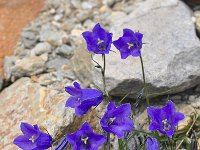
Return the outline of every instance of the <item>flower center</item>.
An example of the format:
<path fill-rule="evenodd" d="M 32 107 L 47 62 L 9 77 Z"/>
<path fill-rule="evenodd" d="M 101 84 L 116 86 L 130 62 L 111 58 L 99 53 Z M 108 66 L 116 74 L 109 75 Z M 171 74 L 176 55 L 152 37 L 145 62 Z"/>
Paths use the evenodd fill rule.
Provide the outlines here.
<path fill-rule="evenodd" d="M 139 43 L 135 41 L 134 43 L 127 43 L 128 47 L 128 49 L 131 49 L 132 47 L 139 48 L 140 47 L 140 43 Z"/>
<path fill-rule="evenodd" d="M 34 143 L 35 141 L 35 136 L 33 135 L 29 140 L 33 141 L 31 142 Z"/>
<path fill-rule="evenodd" d="M 116 118 L 114 117 L 115 118 L 110 118 L 108 124 L 109 125 L 111 125 L 114 121 Z"/>
<path fill-rule="evenodd" d="M 81 138 L 81 141 L 86 145 L 88 141 L 89 138 L 87 137 L 83 138 Z"/>
<path fill-rule="evenodd" d="M 134 45 L 130 43 L 127 43 L 128 47 L 128 49 L 132 49 L 130 48 L 134 46 Z"/>
<path fill-rule="evenodd" d="M 98 48 L 98 50 L 103 51 L 105 51 L 107 47 L 106 43 L 102 40 L 98 38 L 98 44 L 97 42 Z"/>
<path fill-rule="evenodd" d="M 168 121 L 167 119 L 163 120 L 162 119 L 163 126 L 163 130 L 168 131 L 171 129 L 171 125 Z"/>

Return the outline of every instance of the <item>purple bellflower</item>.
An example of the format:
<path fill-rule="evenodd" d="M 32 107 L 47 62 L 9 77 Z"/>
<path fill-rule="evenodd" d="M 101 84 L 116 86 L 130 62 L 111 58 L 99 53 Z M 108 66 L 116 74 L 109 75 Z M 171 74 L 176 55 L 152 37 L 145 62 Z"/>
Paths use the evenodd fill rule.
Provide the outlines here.
<path fill-rule="evenodd" d="M 45 132 L 40 131 L 37 125 L 33 125 L 33 126 L 27 123 L 22 122 L 20 126 L 21 130 L 23 133 L 23 135 L 21 135 L 15 138 L 13 143 L 19 147 L 24 150 L 44 150 L 50 148 L 52 144 L 52 138 L 49 134 L 43 133 Z"/>
<path fill-rule="evenodd" d="M 146 150 L 160 150 L 159 143 L 156 138 L 153 138 L 149 137 L 148 139 L 147 137 L 146 146 Z"/>
<path fill-rule="evenodd" d="M 65 91 L 71 95 L 68 99 L 65 106 L 68 107 L 75 108 L 75 111 L 76 115 L 80 117 L 81 116 L 84 114 L 86 114 L 89 109 L 93 106 L 97 106 L 102 102 L 103 98 L 103 94 L 99 91 L 95 89 L 87 88 L 81 88 L 79 83 L 75 82 L 73 83 L 74 87 L 70 86 L 65 87 Z"/>
<path fill-rule="evenodd" d="M 83 36 L 87 44 L 87 48 L 89 52 L 94 52 L 96 54 L 108 54 L 110 50 L 112 41 L 112 33 L 109 33 L 104 30 L 100 25 L 99 23 L 95 25 L 92 32 L 88 31 L 82 33 Z"/>
<path fill-rule="evenodd" d="M 118 39 L 119 40 L 113 41 L 114 46 L 119 50 L 121 54 L 121 58 L 124 59 L 125 59 L 130 55 L 132 55 L 134 57 L 141 56 L 142 40 L 143 36 L 144 35 L 138 32 L 134 32 L 130 29 L 123 29 L 123 36 Z"/>
<path fill-rule="evenodd" d="M 122 138 L 125 134 L 126 133 L 131 131 L 134 127 L 132 120 L 129 118 L 131 111 L 131 105 L 127 103 L 128 104 L 123 104 L 117 108 L 114 102 L 110 102 L 107 107 L 107 111 L 104 115 L 100 121 L 100 123 L 104 131 L 105 130 L 106 132 L 110 132 L 115 134 L 119 137 L 117 138 Z"/>
<path fill-rule="evenodd" d="M 75 150 L 98 150 L 98 146 L 99 147 L 106 141 L 106 137 L 102 135 L 98 134 L 96 134 L 93 132 L 91 127 L 89 123 L 85 122 L 82 126 L 80 130 L 78 130 L 75 132 L 71 134 L 66 135 L 66 138 L 68 142 L 72 145 L 72 149 Z"/>
<path fill-rule="evenodd" d="M 176 109 L 174 104 L 170 99 L 167 104 L 163 107 L 161 108 L 153 107 L 149 107 L 147 108 L 147 112 L 151 119 L 151 122 L 148 129 L 152 131 L 157 130 L 163 134 L 167 135 L 168 137 L 172 138 L 172 137 L 174 133 L 175 128 L 178 124 L 178 122 L 184 119 L 184 114 L 180 113 L 181 112 L 176 112 Z"/>

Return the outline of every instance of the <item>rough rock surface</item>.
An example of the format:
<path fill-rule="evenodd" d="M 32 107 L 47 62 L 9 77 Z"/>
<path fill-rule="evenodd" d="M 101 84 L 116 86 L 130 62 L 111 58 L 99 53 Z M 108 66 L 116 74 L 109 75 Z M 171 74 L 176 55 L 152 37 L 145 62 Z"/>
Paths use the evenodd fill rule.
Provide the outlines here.
<path fill-rule="evenodd" d="M 37 56 L 32 56 L 34 57 L 27 57 L 17 61 L 16 62 L 12 69 L 12 75 L 16 77 L 29 76 L 37 74 L 43 72 L 45 69 L 45 62 L 42 58 Z"/>
<path fill-rule="evenodd" d="M 82 123 L 86 120 L 92 123 L 95 129 L 98 125 L 97 120 L 95 113 L 103 109 L 102 106 L 91 113 L 88 114 L 81 118 L 75 118 L 74 109 L 68 108 L 65 107 L 66 98 L 70 95 L 64 92 L 64 84 L 68 83 L 58 83 L 63 85 L 60 87 L 60 91 L 54 88 L 41 86 L 39 83 L 33 81 L 29 78 L 21 78 L 13 84 L 1 92 L 0 97 L 1 101 L 0 106 L 0 114 L 0 123 L 1 121 L 0 132 L 1 137 L 0 144 L 0 149 L 8 150 L 11 149 L 16 149 L 16 146 L 12 142 L 15 137 L 21 134 L 20 127 L 19 128 L 20 122 L 28 122 L 32 124 L 38 124 L 44 131 L 44 128 L 47 129 L 50 134 L 54 136 L 57 134 L 56 138 L 59 138 L 65 134 L 70 133 L 79 128 Z M 73 122 L 75 125 L 77 126 L 73 126 Z"/>
<path fill-rule="evenodd" d="M 176 93 L 195 86 L 200 83 L 200 70 L 199 66 L 200 62 L 200 43 L 195 33 L 194 25 L 191 19 L 191 13 L 188 7 L 183 2 L 175 0 L 167 1 L 158 1 L 148 0 L 150 1 L 140 2 L 133 6 L 133 10 L 127 17 L 111 20 L 112 24 L 111 31 L 115 34 L 114 39 L 116 39 L 122 35 L 122 28 L 129 28 L 137 31 L 138 30 L 144 34 L 143 42 L 148 43 L 143 45 L 142 52 L 145 70 L 146 78 L 150 92 L 163 92 L 170 89 L 172 90 L 167 93 Z M 130 57 L 125 60 L 121 60 L 120 57 L 119 52 L 115 53 L 111 52 L 106 61 L 106 75 L 108 84 L 107 86 L 112 95 L 119 96 L 123 96 L 127 93 L 131 92 L 131 97 L 135 97 L 142 88 L 143 84 L 143 81 L 141 69 L 140 58 L 136 58 Z M 94 75 L 94 80 L 99 81 L 100 80 L 97 75 Z M 95 58 L 100 61 L 102 59 Z"/>

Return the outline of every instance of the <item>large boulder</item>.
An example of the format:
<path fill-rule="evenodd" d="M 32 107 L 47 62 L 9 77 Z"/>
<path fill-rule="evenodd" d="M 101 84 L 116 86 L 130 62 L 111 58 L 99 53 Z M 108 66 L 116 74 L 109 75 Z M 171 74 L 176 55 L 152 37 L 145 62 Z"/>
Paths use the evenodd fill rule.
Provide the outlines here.
<path fill-rule="evenodd" d="M 190 9 L 182 2 L 177 0 L 150 0 L 146 1 L 138 2 L 133 5 L 132 12 L 126 17 L 111 20 L 111 31 L 114 35 L 113 39 L 115 40 L 122 35 L 123 28 L 129 28 L 135 31 L 139 31 L 144 34 L 143 42 L 150 43 L 143 45 L 142 54 L 145 69 L 146 79 L 150 93 L 155 92 L 165 92 L 160 94 L 166 94 L 180 92 L 195 86 L 200 83 L 200 42 L 196 35 L 195 30 L 194 23 L 192 22 Z M 130 57 L 125 60 L 121 60 L 119 52 L 115 53 L 111 52 L 106 57 L 106 67 L 107 87 L 111 94 L 115 96 L 123 96 L 130 92 L 130 97 L 136 97 L 143 87 L 143 82 L 140 58 L 136 58 Z M 96 71 L 94 73 L 94 81 L 98 86 L 101 79 L 100 72 Z M 95 56 L 97 61 L 101 62 L 101 57 Z"/>
<path fill-rule="evenodd" d="M 66 99 L 70 96 L 64 91 L 64 87 L 66 84 L 71 85 L 70 81 L 67 83 L 61 82 L 57 83 L 59 86 L 54 85 L 45 87 L 46 86 L 42 86 L 37 82 L 32 80 L 29 78 L 25 77 L 18 80 L 11 85 L 5 89 L 0 93 L 0 120 L 1 124 L 0 129 L 1 140 L 0 141 L 0 149 L 7 150 L 17 149 L 17 147 L 12 143 L 15 137 L 21 134 L 20 127 L 20 122 L 27 122 L 31 124 L 38 124 L 42 130 L 46 129 L 53 137 L 56 142 L 66 134 L 71 133 L 80 128 L 83 122 L 88 121 L 93 127 L 95 131 L 99 132 L 100 130 L 99 120 L 96 116 L 101 116 L 106 105 L 102 104 L 94 110 L 89 112 L 82 117 L 75 117 L 74 111 L 75 110 L 65 106 Z"/>

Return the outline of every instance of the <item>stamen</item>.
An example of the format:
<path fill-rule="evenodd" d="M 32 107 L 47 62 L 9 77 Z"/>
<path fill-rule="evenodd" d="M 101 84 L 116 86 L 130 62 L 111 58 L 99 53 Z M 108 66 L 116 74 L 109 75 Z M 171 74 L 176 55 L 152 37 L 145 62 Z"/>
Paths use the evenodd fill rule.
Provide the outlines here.
<path fill-rule="evenodd" d="M 109 125 L 111 125 L 114 121 L 116 118 L 114 117 L 115 118 L 110 118 L 108 124 Z"/>
<path fill-rule="evenodd" d="M 127 43 L 128 47 L 128 49 L 132 49 L 130 48 L 134 46 L 134 45 L 130 43 Z"/>
<path fill-rule="evenodd" d="M 34 134 L 29 140 L 33 141 L 31 142 L 34 143 L 35 139 L 35 138 Z"/>
<path fill-rule="evenodd" d="M 87 142 L 89 138 L 87 137 L 85 138 L 81 138 L 81 142 L 82 141 L 85 143 L 83 144 L 87 144 Z"/>
<path fill-rule="evenodd" d="M 104 41 L 99 38 L 98 39 L 98 44 L 97 42 L 98 45 L 104 42 Z"/>
<path fill-rule="evenodd" d="M 162 119 L 163 126 L 163 130 L 168 131 L 171 129 L 171 125 L 168 121 L 167 119 L 163 120 Z"/>

